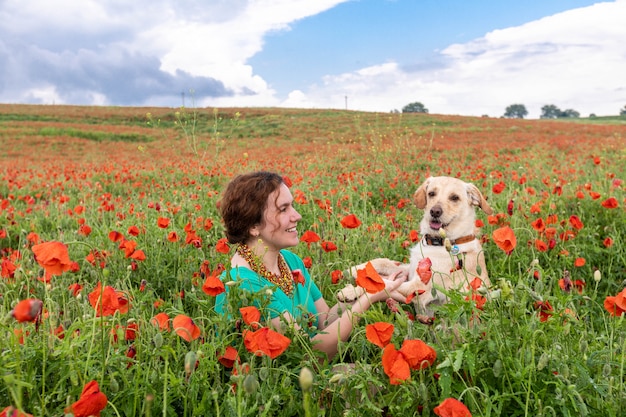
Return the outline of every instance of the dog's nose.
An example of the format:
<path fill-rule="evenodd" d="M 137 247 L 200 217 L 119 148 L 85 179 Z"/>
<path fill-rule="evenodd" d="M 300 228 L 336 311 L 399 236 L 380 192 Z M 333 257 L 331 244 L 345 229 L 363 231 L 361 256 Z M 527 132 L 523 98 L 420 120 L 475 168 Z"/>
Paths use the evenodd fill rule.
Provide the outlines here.
<path fill-rule="evenodd" d="M 441 206 L 438 205 L 434 205 L 430 210 L 430 214 L 431 216 L 436 218 L 441 216 L 442 214 L 442 210 Z"/>

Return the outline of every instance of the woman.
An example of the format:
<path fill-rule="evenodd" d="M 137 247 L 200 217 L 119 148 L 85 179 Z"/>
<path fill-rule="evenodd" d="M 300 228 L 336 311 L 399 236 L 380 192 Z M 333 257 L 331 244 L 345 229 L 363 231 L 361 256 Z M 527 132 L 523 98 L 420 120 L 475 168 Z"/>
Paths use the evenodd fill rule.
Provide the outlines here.
<path fill-rule="evenodd" d="M 385 290 L 372 294 L 364 294 L 348 309 L 345 304 L 337 304 L 331 308 L 323 298 L 320 290 L 310 277 L 300 257 L 285 249 L 299 244 L 297 225 L 302 218 L 295 208 L 292 194 L 280 175 L 262 171 L 237 176 L 227 186 L 219 206 L 220 213 L 223 219 L 229 243 L 237 245 L 237 249 L 231 260 L 231 269 L 221 275 L 223 281 L 231 280 L 238 281 L 241 288 L 257 293 L 272 288 L 271 300 L 265 312 L 269 317 L 272 327 L 281 330 L 281 320 L 297 327 L 298 319 L 311 317 L 319 332 L 312 336 L 313 347 L 326 354 L 330 360 L 337 352 L 339 341 L 347 341 L 358 314 L 364 312 L 375 302 L 386 300 L 390 295 L 406 278 L 395 275 L 385 279 Z M 216 311 L 223 313 L 227 293 L 221 293 L 216 300 Z M 300 279 L 294 283 L 294 276 Z"/>

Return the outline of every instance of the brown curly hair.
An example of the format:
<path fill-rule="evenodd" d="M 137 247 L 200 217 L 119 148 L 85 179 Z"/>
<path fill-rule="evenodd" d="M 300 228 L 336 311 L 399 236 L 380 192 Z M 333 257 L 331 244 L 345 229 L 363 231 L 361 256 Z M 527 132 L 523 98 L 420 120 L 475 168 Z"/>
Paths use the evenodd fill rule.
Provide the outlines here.
<path fill-rule="evenodd" d="M 264 170 L 236 176 L 226 187 L 222 197 L 218 204 L 218 208 L 224 224 L 227 239 L 230 244 L 246 243 L 250 238 L 250 228 L 263 223 L 263 215 L 267 207 L 268 196 L 279 188 L 284 182 L 283 177 L 276 173 Z"/>

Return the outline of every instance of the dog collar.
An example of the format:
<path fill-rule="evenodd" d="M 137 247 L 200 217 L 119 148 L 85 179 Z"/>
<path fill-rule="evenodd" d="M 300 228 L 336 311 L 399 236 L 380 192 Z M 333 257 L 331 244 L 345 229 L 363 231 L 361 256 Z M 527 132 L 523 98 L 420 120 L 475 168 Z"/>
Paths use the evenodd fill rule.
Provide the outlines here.
<path fill-rule="evenodd" d="M 445 237 L 437 236 L 433 236 L 426 234 L 424 238 L 427 244 L 433 246 L 444 246 Z M 451 245 L 456 245 L 466 243 L 476 239 L 475 235 L 468 235 L 459 238 L 455 240 L 450 240 Z"/>

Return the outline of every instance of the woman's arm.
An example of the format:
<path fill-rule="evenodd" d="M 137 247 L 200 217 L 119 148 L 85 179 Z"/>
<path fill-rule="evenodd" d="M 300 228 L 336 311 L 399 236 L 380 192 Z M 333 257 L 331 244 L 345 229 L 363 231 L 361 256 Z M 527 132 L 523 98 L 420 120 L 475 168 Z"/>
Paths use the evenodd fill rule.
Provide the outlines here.
<path fill-rule="evenodd" d="M 325 353 L 330 360 L 337 353 L 339 341 L 347 341 L 358 319 L 358 315 L 366 311 L 376 302 L 386 300 L 395 289 L 406 280 L 406 276 L 396 279 L 396 276 L 392 276 L 390 280 L 384 280 L 385 284 L 385 289 L 373 294 L 366 293 L 360 296 L 352 305 L 339 303 L 330 309 L 323 298 L 316 301 L 316 307 L 318 307 L 320 330 L 324 330 L 312 338 L 314 348 Z M 281 329 L 281 320 L 283 319 L 292 325 L 297 326 L 292 316 L 288 313 L 284 313 L 282 317 L 277 317 L 272 320 L 272 324 L 276 329 Z"/>

